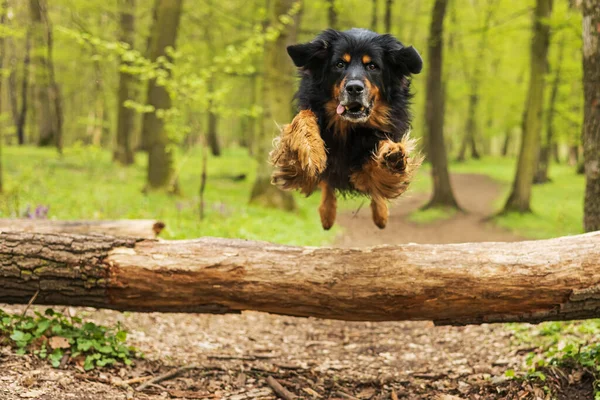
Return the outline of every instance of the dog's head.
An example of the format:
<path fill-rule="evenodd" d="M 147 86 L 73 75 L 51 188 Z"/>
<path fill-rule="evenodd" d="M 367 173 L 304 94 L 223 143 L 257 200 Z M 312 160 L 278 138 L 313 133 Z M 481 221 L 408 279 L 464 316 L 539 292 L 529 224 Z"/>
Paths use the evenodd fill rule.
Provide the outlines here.
<path fill-rule="evenodd" d="M 406 47 L 391 35 L 380 35 L 372 31 L 361 29 L 352 29 L 344 32 L 332 30 L 325 30 L 311 42 L 289 46 L 287 50 L 295 65 L 299 68 L 306 79 L 310 80 L 311 92 L 314 97 L 326 98 L 325 105 L 332 117 L 350 123 L 367 123 L 387 113 L 394 98 L 404 93 L 408 96 L 409 75 L 420 73 L 422 66 L 422 60 L 418 52 L 412 47 Z"/>

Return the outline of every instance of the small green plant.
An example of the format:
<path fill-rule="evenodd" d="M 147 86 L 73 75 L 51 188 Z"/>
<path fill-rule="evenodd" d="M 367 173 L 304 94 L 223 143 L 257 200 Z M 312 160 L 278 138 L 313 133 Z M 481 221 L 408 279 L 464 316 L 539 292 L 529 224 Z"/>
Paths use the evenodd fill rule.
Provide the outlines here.
<path fill-rule="evenodd" d="M 84 322 L 78 317 L 68 317 L 51 309 L 47 309 L 44 314 L 35 311 L 35 317 L 8 314 L 0 309 L 0 343 L 7 342 L 15 347 L 17 354 L 23 354 L 30 353 L 47 360 L 56 368 L 60 366 L 62 362 L 73 361 L 87 371 L 100 367 L 112 366 L 120 363 L 130 365 L 133 359 L 143 356 L 134 348 L 126 345 L 127 334 L 118 323 L 115 328 L 104 327 L 90 322 Z"/>
<path fill-rule="evenodd" d="M 518 376 L 514 370 L 509 370 L 504 374 L 509 378 L 518 379 L 546 381 L 546 372 L 554 368 L 583 370 L 594 376 L 595 381 L 594 386 L 595 399 L 600 400 L 600 344 L 598 340 L 600 336 L 600 320 L 588 320 L 573 322 L 545 322 L 533 328 L 527 325 L 518 324 L 508 325 L 514 331 L 514 338 L 517 342 L 536 345 L 540 351 L 529 353 L 525 361 L 528 367 L 527 372 Z"/>

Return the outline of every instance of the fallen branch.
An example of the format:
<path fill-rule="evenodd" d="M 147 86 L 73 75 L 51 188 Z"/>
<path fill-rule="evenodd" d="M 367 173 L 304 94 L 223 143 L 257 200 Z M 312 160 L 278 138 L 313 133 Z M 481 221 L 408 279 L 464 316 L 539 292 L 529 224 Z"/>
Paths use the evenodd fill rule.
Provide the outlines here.
<path fill-rule="evenodd" d="M 198 366 L 194 364 L 193 365 L 185 366 L 158 376 L 154 378 L 148 380 L 139 385 L 135 390 L 139 392 L 142 391 L 148 387 L 155 384 L 174 378 L 185 372 L 189 370 L 196 369 Z"/>
<path fill-rule="evenodd" d="M 150 239 L 157 237 L 165 227 L 165 223 L 154 220 L 97 220 L 83 221 L 79 220 L 71 221 L 59 221 L 40 219 L 0 219 L 0 232 L 18 232 L 53 233 L 88 234 L 101 234 L 115 236 L 123 236 Z"/>
<path fill-rule="evenodd" d="M 297 398 L 294 394 L 291 393 L 280 384 L 276 379 L 271 376 L 268 376 L 267 381 L 268 384 L 278 397 L 285 400 L 293 400 Z"/>
<path fill-rule="evenodd" d="M 547 240 L 510 243 L 474 243 L 447 245 L 420 245 L 414 244 L 357 249 L 294 247 L 242 240 L 209 238 L 181 241 L 162 241 L 65 234 L 42 234 L 2 232 L 0 236 L 0 303 L 26 304 L 39 289 L 36 304 L 84 306 L 134 311 L 224 313 L 253 310 L 285 315 L 363 321 L 410 320 L 432 320 L 439 324 L 460 324 L 515 321 L 530 322 L 592 318 L 600 318 L 600 232 Z"/>

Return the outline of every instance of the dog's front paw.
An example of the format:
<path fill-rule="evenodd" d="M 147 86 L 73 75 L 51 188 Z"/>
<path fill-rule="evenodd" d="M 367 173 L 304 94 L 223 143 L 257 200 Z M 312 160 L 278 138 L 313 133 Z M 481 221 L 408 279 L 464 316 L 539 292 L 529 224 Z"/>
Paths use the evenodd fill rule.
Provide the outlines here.
<path fill-rule="evenodd" d="M 395 173 L 403 173 L 406 171 L 407 163 L 407 153 L 404 147 L 401 143 L 397 143 L 390 141 L 385 141 L 380 146 L 378 153 L 378 159 L 382 166 Z"/>
<path fill-rule="evenodd" d="M 317 118 L 313 112 L 309 110 L 301 110 L 293 120 L 288 129 L 284 131 L 287 136 L 290 149 L 296 153 L 299 164 L 302 170 L 309 175 L 319 175 L 326 169 L 327 163 L 327 156 L 324 142 L 320 134 Z"/>

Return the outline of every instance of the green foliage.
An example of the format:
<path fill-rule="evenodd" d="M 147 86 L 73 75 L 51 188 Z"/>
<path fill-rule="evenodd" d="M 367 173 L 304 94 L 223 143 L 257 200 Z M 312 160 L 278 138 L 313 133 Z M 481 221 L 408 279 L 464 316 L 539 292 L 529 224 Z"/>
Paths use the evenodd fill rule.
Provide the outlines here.
<path fill-rule="evenodd" d="M 512 378 L 535 379 L 545 381 L 546 377 L 543 371 L 548 368 L 556 367 L 577 368 L 585 369 L 595 376 L 596 380 L 600 379 L 600 319 L 570 322 L 547 322 L 534 326 L 522 324 L 506 324 L 514 332 L 514 340 L 519 344 L 538 347 L 536 351 L 529 353 L 526 359 L 527 368 L 525 373 L 519 375 L 513 370 L 506 371 L 506 376 Z M 596 396 L 600 395 L 600 387 L 596 382 Z"/>
<path fill-rule="evenodd" d="M 118 325 L 114 328 L 110 328 L 83 321 L 76 317 L 68 317 L 51 309 L 47 309 L 44 314 L 35 311 L 35 317 L 8 314 L 0 309 L 0 342 L 5 341 L 17 348 L 17 354 L 23 354 L 30 353 L 48 361 L 54 368 L 59 367 L 65 355 L 76 361 L 81 363 L 84 370 L 91 370 L 95 368 L 114 366 L 119 364 L 130 365 L 136 357 L 142 357 L 134 348 L 126 345 L 127 333 Z"/>

